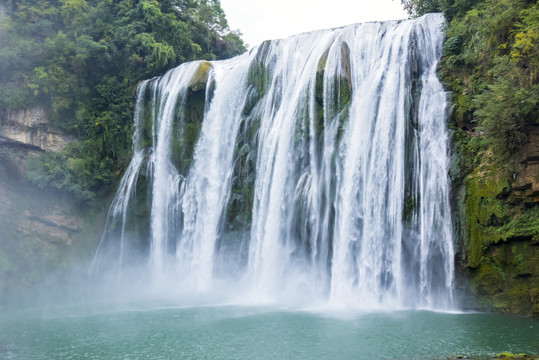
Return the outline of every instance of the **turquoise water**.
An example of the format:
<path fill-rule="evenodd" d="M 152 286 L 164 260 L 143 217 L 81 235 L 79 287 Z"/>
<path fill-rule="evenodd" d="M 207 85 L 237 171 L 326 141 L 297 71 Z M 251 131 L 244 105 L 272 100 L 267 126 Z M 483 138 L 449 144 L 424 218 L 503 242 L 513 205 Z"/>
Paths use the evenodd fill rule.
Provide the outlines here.
<path fill-rule="evenodd" d="M 170 307 L 131 306 L 122 308 L 111 306 L 49 309 L 11 310 L 1 309 L 0 322 L 0 359 L 429 359 L 460 355 L 465 356 L 486 357 L 501 352 L 524 353 L 539 353 L 539 321 L 527 318 L 479 313 L 455 314 L 424 311 L 400 311 L 385 313 L 352 313 L 312 311 L 297 309 L 238 306 Z"/>

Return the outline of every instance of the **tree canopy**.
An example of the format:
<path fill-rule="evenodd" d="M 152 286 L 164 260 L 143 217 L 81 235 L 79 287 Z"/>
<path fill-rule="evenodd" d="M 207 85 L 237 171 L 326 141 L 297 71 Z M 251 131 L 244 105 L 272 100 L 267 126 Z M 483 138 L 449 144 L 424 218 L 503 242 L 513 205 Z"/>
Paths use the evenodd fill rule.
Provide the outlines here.
<path fill-rule="evenodd" d="M 402 0 L 403 4 L 412 16 L 418 16 L 431 11 L 442 11 L 448 20 L 447 35 L 441 67 L 441 74 L 454 96 L 454 119 L 458 127 L 475 128 L 481 136 L 480 148 L 490 147 L 501 157 L 511 155 L 525 142 L 529 127 L 539 125 L 539 2 L 532 0 Z"/>
<path fill-rule="evenodd" d="M 80 141 L 58 153 L 45 154 L 32 166 L 35 182 L 42 186 L 51 186 L 71 191 L 82 199 L 92 199 L 98 187 L 109 182 L 112 174 L 121 172 L 127 163 L 130 151 L 135 88 L 140 80 L 163 74 L 167 70 L 183 62 L 198 59 L 212 60 L 231 57 L 246 51 L 239 33 L 229 29 L 225 15 L 218 0 L 7 0 L 0 8 L 0 110 L 5 110 L 38 106 L 46 107 L 52 125 L 77 137 Z"/>

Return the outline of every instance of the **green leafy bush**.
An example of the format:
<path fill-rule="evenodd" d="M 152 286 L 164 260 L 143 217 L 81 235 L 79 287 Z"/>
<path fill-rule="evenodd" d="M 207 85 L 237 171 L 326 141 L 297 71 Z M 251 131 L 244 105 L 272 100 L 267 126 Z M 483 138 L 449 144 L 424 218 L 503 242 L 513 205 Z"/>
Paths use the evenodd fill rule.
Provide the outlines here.
<path fill-rule="evenodd" d="M 477 129 L 488 145 L 492 147 L 495 154 L 507 158 L 521 147 L 525 140 L 530 127 L 538 124 L 539 113 L 538 80 L 539 50 L 536 44 L 539 31 L 539 5 L 535 2 L 523 0 L 489 0 L 475 1 L 467 7 L 455 12 L 457 1 L 446 0 L 442 9 L 452 12 L 448 28 L 441 68 L 441 74 L 453 94 L 455 106 L 453 116 L 457 124 L 470 130 Z"/>
<path fill-rule="evenodd" d="M 82 143 L 72 143 L 63 150 L 59 152 L 46 151 L 41 154 L 29 158 L 28 163 L 29 170 L 28 174 L 30 181 L 42 188 L 51 187 L 56 189 L 68 191 L 74 194 L 78 199 L 87 201 L 95 199 L 96 191 L 110 180 L 112 163 L 107 159 L 99 161 L 90 150 Z"/>
<path fill-rule="evenodd" d="M 70 191 L 82 199 L 92 199 L 96 185 L 109 183 L 114 174 L 120 174 L 127 164 L 131 149 L 132 119 L 136 86 L 141 80 L 160 74 L 182 62 L 201 58 L 216 59 L 234 56 L 246 50 L 238 32 L 230 31 L 223 11 L 218 0 L 20 0 L 8 0 L 0 5 L 0 110 L 41 106 L 46 108 L 53 126 L 75 136 L 80 142 L 68 147 L 58 154 L 46 153 L 32 161 L 33 167 L 32 178 L 37 184 Z"/>

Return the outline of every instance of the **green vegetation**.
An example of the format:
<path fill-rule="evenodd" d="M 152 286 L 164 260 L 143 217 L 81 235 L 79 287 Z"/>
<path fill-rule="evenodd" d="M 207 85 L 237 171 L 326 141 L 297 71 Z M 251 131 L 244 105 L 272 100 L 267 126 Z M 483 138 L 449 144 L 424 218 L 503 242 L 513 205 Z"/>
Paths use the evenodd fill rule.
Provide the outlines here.
<path fill-rule="evenodd" d="M 527 150 L 536 146 L 539 121 L 539 2 L 532 0 L 402 0 L 411 15 L 421 15 L 426 12 L 442 11 L 448 21 L 443 56 L 439 71 L 453 97 L 453 111 L 450 125 L 455 129 L 454 136 L 457 169 L 451 169 L 456 193 L 465 193 L 456 206 L 463 209 L 464 232 L 462 241 L 466 272 L 471 280 L 472 289 L 488 307 L 498 311 L 539 315 L 539 273 L 538 262 L 539 225 L 538 221 L 539 201 L 536 191 L 539 180 L 532 161 L 535 155 Z"/>
<path fill-rule="evenodd" d="M 409 0 L 404 2 L 407 9 L 413 14 L 418 15 L 432 11 L 443 11 L 449 22 L 441 72 L 443 78 L 454 95 L 454 119 L 458 127 L 465 127 L 481 132 L 486 141 L 484 145 L 491 146 L 497 155 L 509 156 L 525 142 L 528 128 L 539 124 L 539 47 L 537 46 L 539 33 L 539 5 L 536 1 L 518 0 Z"/>
<path fill-rule="evenodd" d="M 76 137 L 79 141 L 57 154 L 47 153 L 31 161 L 31 180 L 40 186 L 66 190 L 85 200 L 93 199 L 97 189 L 109 183 L 125 168 L 130 155 L 135 88 L 139 81 L 160 74 L 183 62 L 202 58 L 210 60 L 231 57 L 246 50 L 238 33 L 229 30 L 224 13 L 218 0 L 19 0 L 7 0 L 0 7 L 0 110 L 5 110 L 41 106 L 47 109 L 52 126 Z"/>

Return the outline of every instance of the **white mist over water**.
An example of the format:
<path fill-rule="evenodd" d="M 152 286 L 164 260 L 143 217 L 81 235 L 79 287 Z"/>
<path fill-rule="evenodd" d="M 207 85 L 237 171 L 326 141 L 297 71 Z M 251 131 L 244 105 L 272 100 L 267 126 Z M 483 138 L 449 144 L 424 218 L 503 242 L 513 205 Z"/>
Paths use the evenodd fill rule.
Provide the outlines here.
<path fill-rule="evenodd" d="M 251 303 L 298 302 L 305 304 L 323 302 L 332 307 L 366 309 L 416 307 L 451 310 L 454 306 L 454 255 L 449 203 L 448 158 L 448 138 L 445 122 L 446 98 L 435 71 L 443 43 L 443 16 L 434 14 L 410 21 L 361 24 L 304 34 L 264 44 L 248 53 L 226 61 L 211 62 L 206 81 L 201 128 L 187 170 L 174 161 L 177 142 L 194 126 L 188 112 L 192 111 L 193 83 L 207 63 L 197 62 L 186 63 L 158 78 L 143 82 L 139 88 L 135 116 L 134 155 L 113 202 L 105 230 L 91 269 L 95 275 L 112 271 L 120 282 L 128 278 L 124 269 L 136 267 L 149 274 L 146 288 L 157 287 L 172 294 L 233 294 L 234 301 Z M 239 203 L 244 204 L 239 213 L 231 210 Z M 142 203 L 150 210 L 145 216 Z"/>

